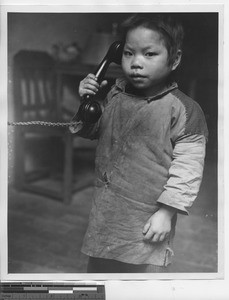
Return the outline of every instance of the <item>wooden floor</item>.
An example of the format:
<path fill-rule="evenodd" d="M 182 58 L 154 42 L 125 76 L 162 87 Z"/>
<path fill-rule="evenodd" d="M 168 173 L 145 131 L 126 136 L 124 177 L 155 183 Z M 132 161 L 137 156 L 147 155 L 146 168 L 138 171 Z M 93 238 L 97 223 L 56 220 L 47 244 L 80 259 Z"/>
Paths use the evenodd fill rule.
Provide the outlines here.
<path fill-rule="evenodd" d="M 71 204 L 67 206 L 62 203 L 55 200 L 24 192 L 18 192 L 12 187 L 9 188 L 8 200 L 8 237 L 9 273 L 86 273 L 87 257 L 80 252 L 80 250 L 87 225 L 93 191 L 93 187 L 91 186 L 74 194 L 72 200 Z M 206 165 L 204 178 L 200 194 L 193 207 L 190 216 L 179 216 L 175 241 L 175 254 L 170 272 L 217 272 L 217 196 L 216 165 L 214 162 L 208 161 Z M 90 167 L 84 174 L 85 178 L 93 177 L 93 172 Z"/>

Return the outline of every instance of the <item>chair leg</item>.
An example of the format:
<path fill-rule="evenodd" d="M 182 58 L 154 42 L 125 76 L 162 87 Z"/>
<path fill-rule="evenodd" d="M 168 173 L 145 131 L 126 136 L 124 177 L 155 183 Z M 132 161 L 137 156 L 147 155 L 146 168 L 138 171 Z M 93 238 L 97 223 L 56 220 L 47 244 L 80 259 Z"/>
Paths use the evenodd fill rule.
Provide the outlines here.
<path fill-rule="evenodd" d="M 25 144 L 24 135 L 21 129 L 22 128 L 17 128 L 15 136 L 15 148 L 14 146 L 15 152 L 15 176 L 14 180 L 15 186 L 17 189 L 22 190 L 24 186 L 25 182 Z"/>
<path fill-rule="evenodd" d="M 73 165 L 72 167 L 73 161 L 73 153 L 72 136 L 70 132 L 67 132 L 66 135 L 65 140 L 65 144 L 64 163 L 64 174 L 63 193 L 63 199 L 65 204 L 69 204 L 71 201 L 72 194 L 73 176 Z"/>

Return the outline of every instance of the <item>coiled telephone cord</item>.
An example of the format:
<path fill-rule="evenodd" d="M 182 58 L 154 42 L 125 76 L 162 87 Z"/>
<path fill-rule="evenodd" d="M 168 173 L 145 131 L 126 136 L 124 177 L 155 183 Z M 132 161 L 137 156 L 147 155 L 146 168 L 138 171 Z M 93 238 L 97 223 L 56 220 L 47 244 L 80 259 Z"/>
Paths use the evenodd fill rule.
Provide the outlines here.
<path fill-rule="evenodd" d="M 80 122 L 55 122 L 37 121 L 29 121 L 25 122 L 8 122 L 8 125 L 11 126 L 26 126 L 37 125 L 41 126 L 58 127 L 65 127 L 74 126 L 78 124 Z"/>

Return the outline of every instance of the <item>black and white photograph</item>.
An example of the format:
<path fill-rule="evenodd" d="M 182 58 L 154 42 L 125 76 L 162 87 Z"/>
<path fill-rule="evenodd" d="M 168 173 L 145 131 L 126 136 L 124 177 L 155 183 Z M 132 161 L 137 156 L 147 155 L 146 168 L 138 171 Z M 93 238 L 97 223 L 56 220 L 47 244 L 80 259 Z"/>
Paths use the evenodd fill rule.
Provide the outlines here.
<path fill-rule="evenodd" d="M 222 168 L 224 163 L 222 157 L 222 89 L 222 37 L 223 7 L 204 9 L 193 5 L 192 10 L 185 7 L 177 9 L 145 7 L 125 9 L 93 9 L 61 7 L 48 8 L 30 6 L 11 8 L 5 13 L 6 29 L 5 34 L 7 59 L 5 63 L 7 71 L 6 125 L 7 153 L 5 157 L 7 166 L 6 201 L 2 207 L 6 209 L 7 238 L 5 238 L 6 272 L 12 278 L 69 279 L 117 280 L 172 279 L 224 279 L 223 224 L 224 206 Z"/>

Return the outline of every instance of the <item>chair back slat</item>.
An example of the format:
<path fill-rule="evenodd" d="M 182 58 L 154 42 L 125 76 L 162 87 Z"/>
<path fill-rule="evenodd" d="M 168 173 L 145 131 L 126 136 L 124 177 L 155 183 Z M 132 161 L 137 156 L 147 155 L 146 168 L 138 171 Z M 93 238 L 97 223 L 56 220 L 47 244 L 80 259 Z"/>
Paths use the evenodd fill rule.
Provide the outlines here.
<path fill-rule="evenodd" d="M 51 121 L 59 118 L 58 113 L 57 104 L 54 87 L 55 83 L 54 62 L 52 58 L 47 53 L 43 52 L 22 50 L 14 56 L 14 100 L 16 111 L 16 118 L 21 121 L 26 121 L 38 119 Z"/>

